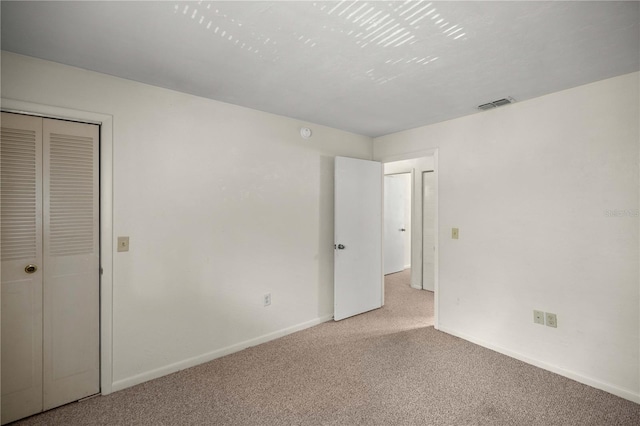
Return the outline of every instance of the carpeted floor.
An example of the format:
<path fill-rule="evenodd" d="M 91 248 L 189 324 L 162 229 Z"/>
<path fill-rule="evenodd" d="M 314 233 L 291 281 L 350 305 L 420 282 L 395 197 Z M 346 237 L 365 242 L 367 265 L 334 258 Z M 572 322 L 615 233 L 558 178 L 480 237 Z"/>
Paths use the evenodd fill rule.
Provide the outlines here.
<path fill-rule="evenodd" d="M 433 297 L 432 292 L 410 289 L 409 270 L 386 277 L 386 303 L 384 308 L 338 322 L 329 322 L 235 354 L 109 395 L 71 404 L 25 420 L 20 425 L 579 425 L 640 425 L 640 405 L 625 400 L 437 331 L 432 327 Z"/>

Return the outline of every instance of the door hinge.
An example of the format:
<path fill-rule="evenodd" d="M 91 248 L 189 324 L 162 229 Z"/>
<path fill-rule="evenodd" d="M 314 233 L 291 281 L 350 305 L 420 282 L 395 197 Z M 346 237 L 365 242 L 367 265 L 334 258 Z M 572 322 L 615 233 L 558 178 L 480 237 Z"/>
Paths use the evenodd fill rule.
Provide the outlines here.
<path fill-rule="evenodd" d="M 103 269 L 101 266 L 99 269 L 99 274 L 102 275 L 103 273 Z"/>

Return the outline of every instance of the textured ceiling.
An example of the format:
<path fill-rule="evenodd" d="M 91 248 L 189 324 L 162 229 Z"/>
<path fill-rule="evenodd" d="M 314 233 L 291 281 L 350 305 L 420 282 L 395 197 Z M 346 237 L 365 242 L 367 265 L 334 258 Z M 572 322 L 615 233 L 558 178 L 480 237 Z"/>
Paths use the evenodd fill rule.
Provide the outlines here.
<path fill-rule="evenodd" d="M 409 1 L 183 2 L 1 2 L 2 49 L 278 114 L 371 136 L 377 136 L 475 113 L 477 105 L 509 96 L 519 101 L 614 76 L 636 71 L 640 68 L 640 2 L 436 2 L 413 0 Z"/>

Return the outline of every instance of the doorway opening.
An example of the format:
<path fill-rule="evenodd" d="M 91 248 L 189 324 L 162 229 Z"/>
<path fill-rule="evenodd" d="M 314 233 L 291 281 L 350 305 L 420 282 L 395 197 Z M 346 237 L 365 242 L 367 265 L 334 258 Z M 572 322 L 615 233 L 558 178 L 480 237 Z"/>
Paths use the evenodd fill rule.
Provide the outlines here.
<path fill-rule="evenodd" d="M 385 178 L 385 193 L 384 197 L 385 209 L 384 241 L 385 275 L 404 271 L 405 281 L 410 275 L 410 284 L 412 288 L 434 292 L 434 322 L 436 329 L 438 324 L 437 309 L 437 290 L 438 286 L 437 267 L 438 252 L 437 213 L 437 150 L 401 157 L 382 159 Z M 399 254 L 398 234 L 404 234 L 409 253 L 402 269 L 398 270 L 398 259 L 406 254 Z M 409 179 L 408 196 L 403 197 L 397 194 L 401 179 Z M 409 211 L 404 219 L 405 227 L 400 220 L 401 211 L 408 207 Z"/>

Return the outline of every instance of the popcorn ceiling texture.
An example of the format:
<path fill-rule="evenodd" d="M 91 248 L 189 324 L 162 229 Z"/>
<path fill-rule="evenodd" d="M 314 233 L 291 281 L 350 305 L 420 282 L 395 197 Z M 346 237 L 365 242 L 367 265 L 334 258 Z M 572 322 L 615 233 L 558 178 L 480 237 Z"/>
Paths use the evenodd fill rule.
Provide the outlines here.
<path fill-rule="evenodd" d="M 108 395 L 65 406 L 17 423 L 24 425 L 367 425 L 637 425 L 640 418 L 640 405 L 527 364 L 433 329 L 433 293 L 409 288 L 410 270 L 386 276 L 385 307 L 338 322 L 329 322 L 204 364 Z"/>

